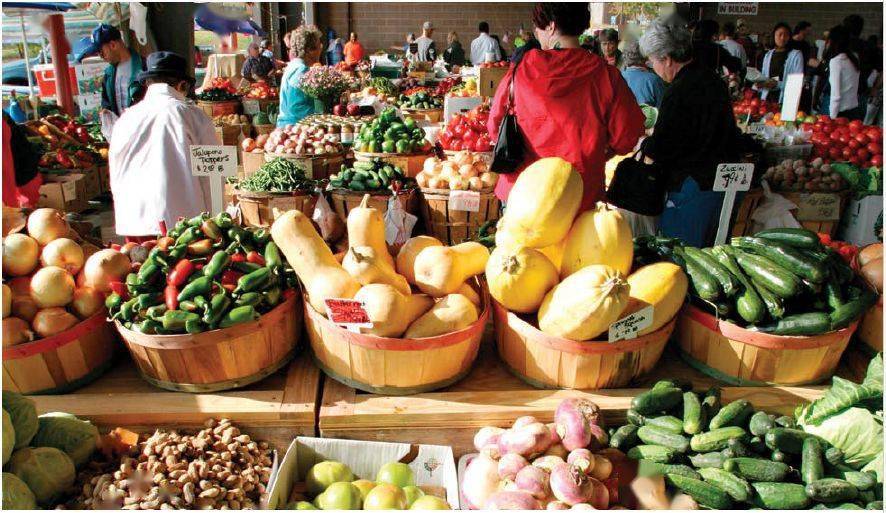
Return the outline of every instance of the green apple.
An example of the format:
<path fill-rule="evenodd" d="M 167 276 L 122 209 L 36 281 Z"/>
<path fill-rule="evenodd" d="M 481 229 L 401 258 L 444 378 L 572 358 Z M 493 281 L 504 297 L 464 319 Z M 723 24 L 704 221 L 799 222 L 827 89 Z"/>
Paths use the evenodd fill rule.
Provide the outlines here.
<path fill-rule="evenodd" d="M 316 502 L 320 509 L 325 510 L 356 510 L 361 509 L 362 498 L 359 489 L 350 482 L 337 482 L 329 485 L 324 492 L 317 497 Z"/>
<path fill-rule="evenodd" d="M 414 502 L 425 495 L 421 489 L 416 486 L 407 486 L 402 488 L 407 500 L 407 507 L 411 507 Z"/>
<path fill-rule="evenodd" d="M 409 486 L 414 486 L 414 473 L 406 463 L 392 462 L 384 465 L 379 469 L 376 478 L 376 482 L 391 484 L 403 488 Z"/>
<path fill-rule="evenodd" d="M 299 501 L 291 508 L 286 509 L 303 510 L 317 510 L 318 508 L 311 503 L 307 501 Z"/>
<path fill-rule="evenodd" d="M 349 482 L 354 480 L 354 476 L 351 470 L 345 465 L 336 461 L 323 461 L 312 466 L 309 470 L 306 477 L 306 483 L 309 496 L 315 497 L 323 493 L 326 488 L 333 483 L 338 482 Z"/>
<path fill-rule="evenodd" d="M 407 508 L 407 500 L 404 491 L 400 488 L 392 484 L 380 483 L 370 491 L 367 495 L 363 505 L 363 510 L 403 510 Z"/>
<path fill-rule="evenodd" d="M 376 483 L 365 479 L 360 479 L 352 482 L 361 492 L 361 496 L 364 501 L 367 495 L 376 485 Z"/>
<path fill-rule="evenodd" d="M 410 507 L 410 510 L 449 510 L 451 509 L 449 505 L 444 499 L 430 495 L 424 495 L 416 500 Z"/>

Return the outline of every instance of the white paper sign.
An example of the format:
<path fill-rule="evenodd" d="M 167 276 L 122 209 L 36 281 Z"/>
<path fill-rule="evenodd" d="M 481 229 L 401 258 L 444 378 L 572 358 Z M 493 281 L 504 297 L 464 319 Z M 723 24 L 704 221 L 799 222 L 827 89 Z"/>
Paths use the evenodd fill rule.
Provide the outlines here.
<path fill-rule="evenodd" d="M 254 99 L 244 99 L 242 102 L 244 113 L 247 115 L 254 115 L 260 113 L 260 104 L 258 100 Z"/>
<path fill-rule="evenodd" d="M 802 194 L 796 202 L 798 209 L 796 217 L 798 220 L 819 221 L 832 221 L 840 219 L 840 198 L 837 194 L 823 193 Z"/>
<path fill-rule="evenodd" d="M 192 145 L 190 148 L 192 175 L 197 176 L 228 177 L 237 175 L 237 151 L 235 146 Z"/>
<path fill-rule="evenodd" d="M 712 190 L 717 192 L 730 191 L 746 191 L 750 189 L 754 168 L 754 164 L 750 163 L 724 163 L 718 165 L 714 184 Z"/>
<path fill-rule="evenodd" d="M 761 123 L 752 123 L 747 125 L 747 133 L 754 135 L 766 136 L 767 129 L 766 125 Z"/>
<path fill-rule="evenodd" d="M 449 207 L 451 210 L 473 212 L 479 212 L 480 208 L 480 193 L 476 191 L 451 190 L 450 193 Z"/>
<path fill-rule="evenodd" d="M 608 341 L 612 342 L 637 338 L 639 331 L 651 326 L 653 320 L 654 308 L 650 305 L 610 325 L 608 332 Z"/>
<path fill-rule="evenodd" d="M 62 182 L 62 189 L 64 201 L 68 202 L 76 198 L 76 182 L 73 180 L 66 180 Z"/>
<path fill-rule="evenodd" d="M 795 121 L 799 106 L 800 97 L 802 92 L 804 74 L 800 73 L 787 75 L 783 86 L 784 92 L 782 103 L 781 116 L 781 121 Z"/>

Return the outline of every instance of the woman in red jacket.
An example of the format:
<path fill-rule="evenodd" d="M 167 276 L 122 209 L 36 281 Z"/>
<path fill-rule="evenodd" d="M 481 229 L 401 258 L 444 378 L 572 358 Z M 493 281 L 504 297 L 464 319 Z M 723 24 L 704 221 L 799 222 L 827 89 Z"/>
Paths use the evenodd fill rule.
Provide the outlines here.
<path fill-rule="evenodd" d="M 618 69 L 607 64 L 601 57 L 581 48 L 577 37 L 589 26 L 589 12 L 586 3 L 537 3 L 532 18 L 541 50 L 527 51 L 502 80 L 493 101 L 488 126 L 493 142 L 497 139 L 500 122 L 507 110 L 509 82 L 516 68 L 514 87 L 514 108 L 518 124 L 525 142 L 525 162 L 516 173 L 501 175 L 495 190 L 497 196 L 505 202 L 521 169 L 542 157 L 560 157 L 570 162 L 583 178 L 584 186 L 583 211 L 604 198 L 604 165 L 609 156 L 630 152 L 644 133 L 644 116 Z"/>

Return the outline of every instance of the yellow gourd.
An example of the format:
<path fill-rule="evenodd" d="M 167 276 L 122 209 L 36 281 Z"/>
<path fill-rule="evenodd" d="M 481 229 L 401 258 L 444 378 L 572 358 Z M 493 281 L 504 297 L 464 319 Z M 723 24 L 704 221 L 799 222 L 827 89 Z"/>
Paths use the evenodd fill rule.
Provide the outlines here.
<path fill-rule="evenodd" d="M 434 303 L 433 299 L 425 295 L 403 295 L 389 284 L 369 284 L 361 288 L 353 298 L 364 302 L 364 308 L 373 324 L 372 328 L 361 328 L 362 333 L 385 337 L 399 338 L 412 322 L 430 309 Z"/>
<path fill-rule="evenodd" d="M 379 258 L 375 249 L 368 246 L 352 246 L 345 254 L 342 264 L 343 268 L 362 285 L 381 283 L 391 285 L 401 293 L 407 295 L 411 293 L 410 286 L 404 277 L 396 273 L 393 268 Z"/>
<path fill-rule="evenodd" d="M 566 238 L 555 244 L 538 249 L 538 251 L 545 255 L 552 263 L 559 273 L 562 264 L 564 249 Z"/>
<path fill-rule="evenodd" d="M 360 288 L 360 284 L 343 269 L 314 227 L 309 218 L 299 211 L 295 210 L 285 213 L 273 222 L 271 229 L 272 237 L 299 278 L 304 283 L 312 308 L 325 315 L 326 310 L 324 300 L 328 298 L 352 298 Z"/>
<path fill-rule="evenodd" d="M 642 267 L 626 278 L 630 288 L 628 305 L 622 313 L 620 319 L 651 305 L 653 309 L 653 321 L 650 326 L 638 332 L 638 337 L 656 331 L 670 321 L 677 313 L 683 305 L 688 287 L 688 279 L 682 268 L 672 263 L 666 262 L 659 262 Z"/>
<path fill-rule="evenodd" d="M 413 322 L 406 331 L 404 335 L 405 338 L 423 338 L 437 336 L 462 330 L 478 320 L 478 311 L 475 305 L 466 297 L 460 294 L 450 294 L 441 299 L 428 311 Z"/>
<path fill-rule="evenodd" d="M 489 255 L 488 249 L 480 243 L 474 242 L 467 242 L 449 247 L 430 246 L 422 250 L 415 259 L 414 271 L 416 284 L 421 291 L 434 297 L 441 297 L 455 292 L 468 279 L 484 272 Z"/>
<path fill-rule="evenodd" d="M 424 235 L 420 235 L 407 240 L 398 253 L 396 259 L 396 271 L 401 275 L 405 277 L 410 284 L 415 284 L 414 267 L 415 260 L 417 256 L 424 248 L 432 246 L 444 246 L 441 241 L 433 237 Z"/>
<path fill-rule="evenodd" d="M 469 299 L 476 306 L 480 309 L 481 303 L 481 297 L 469 283 L 465 282 L 458 289 L 456 293 L 463 295 Z"/>
<path fill-rule="evenodd" d="M 610 325 L 620 318 L 629 301 L 629 286 L 620 273 L 605 265 L 592 265 L 582 269 L 568 277 L 547 293 L 539 309 L 538 316 L 540 330 L 549 335 L 579 341 L 590 340 L 607 331 Z"/>
<path fill-rule="evenodd" d="M 377 209 L 368 206 L 370 195 L 366 193 L 358 207 L 352 209 L 347 215 L 347 230 L 349 247 L 369 246 L 375 250 L 377 257 L 383 259 L 393 269 L 394 261 L 388 250 L 385 235 L 385 228 L 383 216 Z"/>
<path fill-rule="evenodd" d="M 510 240 L 521 246 L 540 248 L 555 244 L 566 236 L 580 206 L 583 194 L 583 183 L 581 177 L 566 160 L 555 157 L 537 160 L 521 172 L 509 194 L 502 224 L 505 231 L 501 238 Z"/>
<path fill-rule="evenodd" d="M 633 256 L 633 237 L 631 227 L 619 211 L 601 202 L 597 204 L 596 208 L 582 213 L 575 221 L 565 241 L 562 263 L 560 269 L 560 277 L 564 278 L 589 265 L 598 264 L 608 265 L 625 276 L 630 272 Z"/>
<path fill-rule="evenodd" d="M 531 248 L 496 247 L 486 264 L 486 277 L 490 294 L 508 310 L 521 313 L 532 313 L 537 311 L 547 292 L 559 282 L 557 270 L 547 257 L 539 251 Z"/>

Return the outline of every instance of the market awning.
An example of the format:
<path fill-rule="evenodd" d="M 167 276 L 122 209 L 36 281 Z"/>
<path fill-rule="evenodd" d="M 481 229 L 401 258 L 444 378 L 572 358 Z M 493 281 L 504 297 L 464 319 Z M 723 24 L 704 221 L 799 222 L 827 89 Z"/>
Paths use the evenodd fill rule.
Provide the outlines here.
<path fill-rule="evenodd" d="M 199 7 L 195 14 L 195 23 L 201 29 L 210 31 L 223 35 L 235 33 L 250 34 L 265 36 L 266 32 L 259 27 L 250 17 L 230 17 L 233 15 L 211 8 L 209 5 L 205 4 Z"/>

